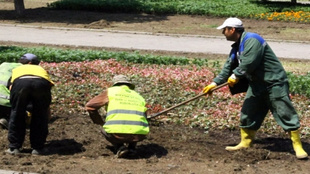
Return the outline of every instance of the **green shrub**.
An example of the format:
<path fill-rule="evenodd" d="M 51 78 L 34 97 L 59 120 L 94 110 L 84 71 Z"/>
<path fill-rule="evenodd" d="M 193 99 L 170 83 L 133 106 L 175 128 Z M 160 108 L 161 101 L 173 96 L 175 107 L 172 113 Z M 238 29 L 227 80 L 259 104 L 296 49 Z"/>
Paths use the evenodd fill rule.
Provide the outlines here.
<path fill-rule="evenodd" d="M 157 14 L 175 14 L 198 15 L 208 15 L 226 17 L 231 16 L 246 17 L 250 17 L 259 14 L 271 12 L 296 11 L 310 11 L 310 5 L 301 4 L 293 5 L 289 2 L 265 2 L 249 0 L 215 0 L 217 1 L 211 0 L 87 0 L 89 1 L 81 0 L 61 0 L 49 4 L 49 8 L 60 9 L 83 10 L 110 12 L 140 13 Z"/>
<path fill-rule="evenodd" d="M 42 61 L 49 62 L 76 62 L 96 60 L 98 59 L 105 60 L 113 58 L 120 61 L 125 61 L 134 63 L 149 64 L 177 65 L 184 65 L 193 64 L 201 66 L 208 66 L 208 59 L 194 58 L 189 59 L 185 57 L 167 56 L 158 56 L 147 54 L 143 55 L 138 52 L 131 53 L 125 52 L 111 52 L 103 50 L 97 51 L 99 50 L 65 50 L 45 47 L 31 48 L 26 48 L 10 46 L 2 46 L 0 49 L 0 63 L 7 61 L 10 62 L 15 62 L 20 57 L 24 54 L 28 52 L 32 53 L 40 57 Z"/>
<path fill-rule="evenodd" d="M 293 94 L 300 94 L 304 95 L 309 98 L 310 98 L 310 72 L 305 75 L 296 75 L 292 73 L 289 72 L 288 74 L 290 85 L 290 92 Z"/>

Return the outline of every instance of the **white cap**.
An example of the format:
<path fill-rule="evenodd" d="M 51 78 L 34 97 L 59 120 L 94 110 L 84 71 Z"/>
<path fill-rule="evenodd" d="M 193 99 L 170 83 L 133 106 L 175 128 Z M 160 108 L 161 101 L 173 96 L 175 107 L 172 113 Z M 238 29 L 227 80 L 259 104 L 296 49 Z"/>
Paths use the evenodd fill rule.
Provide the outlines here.
<path fill-rule="evenodd" d="M 233 17 L 229 17 L 231 18 L 226 19 L 222 25 L 216 28 L 219 30 L 222 29 L 226 27 L 241 28 L 243 28 L 243 24 L 241 20 L 237 18 Z"/>

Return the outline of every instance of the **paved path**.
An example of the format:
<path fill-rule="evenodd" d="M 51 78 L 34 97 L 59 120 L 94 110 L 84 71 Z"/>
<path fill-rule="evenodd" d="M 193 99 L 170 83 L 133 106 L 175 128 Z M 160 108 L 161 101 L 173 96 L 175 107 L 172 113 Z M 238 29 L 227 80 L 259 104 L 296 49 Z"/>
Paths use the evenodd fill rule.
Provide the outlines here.
<path fill-rule="evenodd" d="M 37 173 L 23 172 L 16 171 L 2 170 L 0 168 L 0 174 L 39 174 Z"/>
<path fill-rule="evenodd" d="M 86 47 L 109 48 L 135 49 L 140 50 L 158 50 L 165 51 L 188 52 L 205 53 L 228 54 L 232 43 L 227 41 L 224 37 L 207 36 L 171 35 L 152 35 L 148 33 L 139 33 L 116 31 L 110 32 L 112 31 L 89 29 L 63 28 L 54 28 L 50 27 L 46 28 L 32 26 L 20 25 L 0 24 L 0 41 L 5 41 L 27 43 L 55 45 L 86 46 Z M 267 42 L 272 48 L 278 57 L 285 58 L 310 59 L 310 43 L 289 42 L 275 41 L 268 40 Z"/>

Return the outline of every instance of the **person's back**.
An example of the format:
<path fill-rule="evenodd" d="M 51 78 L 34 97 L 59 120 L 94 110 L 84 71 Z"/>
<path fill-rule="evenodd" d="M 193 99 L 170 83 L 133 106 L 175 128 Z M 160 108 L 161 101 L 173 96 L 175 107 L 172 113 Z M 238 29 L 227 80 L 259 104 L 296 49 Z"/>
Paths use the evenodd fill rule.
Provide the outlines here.
<path fill-rule="evenodd" d="M 108 142 L 109 141 L 114 147 L 114 153 L 119 157 L 123 157 L 129 154 L 135 154 L 136 150 L 135 150 L 137 142 L 141 141 L 146 138 L 146 136 L 149 132 L 149 127 L 146 115 L 146 111 L 145 102 L 144 98 L 134 90 L 134 86 L 125 75 L 118 75 L 113 78 L 113 86 L 104 91 L 100 94 L 89 101 L 86 105 L 86 110 L 89 112 L 90 116 L 94 123 L 103 126 L 102 132 Z M 104 122 L 98 111 L 102 106 L 107 106 L 107 114 Z"/>
<path fill-rule="evenodd" d="M 45 79 L 53 84 L 54 84 L 51 80 L 47 72 L 41 66 L 37 65 L 30 64 L 27 64 L 20 66 L 12 70 L 13 71 L 11 79 L 11 83 L 12 82 L 16 79 L 22 76 L 26 76 L 26 75 L 39 77 Z"/>
<path fill-rule="evenodd" d="M 137 134 L 141 134 L 146 135 L 149 131 L 148 123 L 146 119 L 146 111 L 145 102 L 144 98 L 137 93 L 133 90 L 129 89 L 129 87 L 125 85 L 121 86 L 115 86 L 108 89 L 108 95 L 109 101 L 106 118 L 106 122 L 103 127 L 107 133 L 116 133 Z"/>
<path fill-rule="evenodd" d="M 12 106 L 9 124 L 8 138 L 9 142 L 9 149 L 5 152 L 11 154 L 16 154 L 21 153 L 20 150 L 22 147 L 24 142 L 26 130 L 26 110 L 28 105 L 32 105 L 30 128 L 30 140 L 31 148 L 33 149 L 31 153 L 34 155 L 41 155 L 46 153 L 45 144 L 48 133 L 48 124 L 49 112 L 51 101 L 51 89 L 54 84 L 51 80 L 47 72 L 39 65 L 40 61 L 36 55 L 28 53 L 21 57 L 19 61 L 24 64 L 12 70 L 12 76 L 10 81 L 11 85 L 10 90 L 10 101 Z"/>
<path fill-rule="evenodd" d="M 287 76 L 285 71 L 281 63 L 276 56 L 271 48 L 265 40 L 259 35 L 255 33 L 247 32 L 243 32 L 241 38 L 241 42 L 239 48 L 239 53 L 240 65 L 232 72 L 238 76 L 244 76 L 245 73 L 248 76 L 250 84 L 254 84 L 261 83 L 267 87 L 271 85 L 287 82 Z"/>

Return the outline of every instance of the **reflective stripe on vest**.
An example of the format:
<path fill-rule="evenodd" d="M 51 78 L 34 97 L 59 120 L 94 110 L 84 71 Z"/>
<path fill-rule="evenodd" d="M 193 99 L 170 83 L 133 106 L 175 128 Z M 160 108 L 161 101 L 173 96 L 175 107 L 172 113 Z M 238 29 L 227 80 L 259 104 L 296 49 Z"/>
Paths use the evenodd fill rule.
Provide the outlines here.
<path fill-rule="evenodd" d="M 7 85 L 7 81 L 0 81 L 0 85 L 8 86 Z"/>
<path fill-rule="evenodd" d="M 9 101 L 10 97 L 10 92 L 7 88 L 6 86 L 2 85 L 0 85 L 0 105 L 8 107 L 11 107 L 10 100 Z"/>
<path fill-rule="evenodd" d="M 134 125 L 139 126 L 148 127 L 150 126 L 146 123 L 139 121 L 135 121 L 119 120 L 111 120 L 107 122 L 106 121 L 105 125 Z"/>
<path fill-rule="evenodd" d="M 124 85 L 122 86 L 118 86 L 112 87 L 108 89 L 108 94 L 109 102 L 107 112 L 106 122 L 103 127 L 107 133 L 115 133 L 136 134 L 140 134 L 145 135 L 149 133 L 149 126 L 147 121 L 145 112 L 147 109 L 145 106 L 145 101 L 143 97 L 133 90 L 130 90 L 128 86 Z"/>
<path fill-rule="evenodd" d="M 10 97 L 9 95 L 4 95 L 0 94 L 0 98 L 7 99 L 11 98 Z"/>
<path fill-rule="evenodd" d="M 146 117 L 146 116 L 145 112 L 136 111 L 132 110 L 128 110 L 118 109 L 119 110 L 114 110 L 110 111 L 107 113 L 107 117 L 112 114 L 130 114 L 139 115 L 145 117 Z"/>

